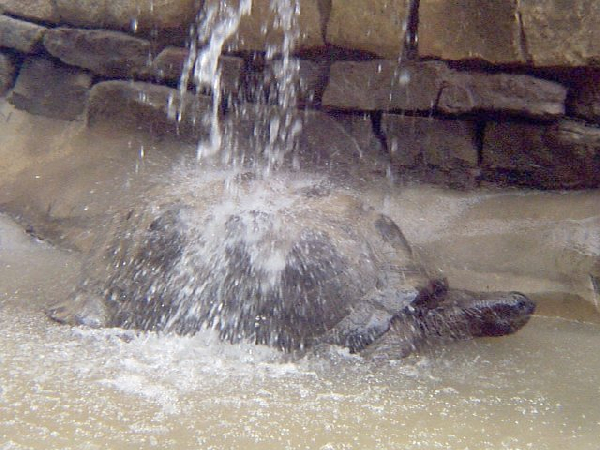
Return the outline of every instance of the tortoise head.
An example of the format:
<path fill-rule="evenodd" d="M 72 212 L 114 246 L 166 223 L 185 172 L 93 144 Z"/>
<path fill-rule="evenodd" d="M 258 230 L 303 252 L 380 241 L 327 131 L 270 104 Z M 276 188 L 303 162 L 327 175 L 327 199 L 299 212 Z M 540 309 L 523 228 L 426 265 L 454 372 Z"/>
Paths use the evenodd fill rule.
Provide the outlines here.
<path fill-rule="evenodd" d="M 519 292 L 503 292 L 477 293 L 468 291 L 449 289 L 441 295 L 437 295 L 435 304 L 431 306 L 431 301 L 419 310 L 425 334 L 458 339 L 507 335 L 516 332 L 526 324 L 535 310 L 535 302 Z"/>

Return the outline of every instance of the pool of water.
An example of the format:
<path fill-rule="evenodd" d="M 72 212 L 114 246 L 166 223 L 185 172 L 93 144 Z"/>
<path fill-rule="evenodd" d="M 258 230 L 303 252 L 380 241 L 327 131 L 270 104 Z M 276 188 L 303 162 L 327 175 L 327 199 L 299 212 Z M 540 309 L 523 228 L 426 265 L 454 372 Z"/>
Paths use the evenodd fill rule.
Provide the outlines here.
<path fill-rule="evenodd" d="M 399 361 L 367 361 L 335 349 L 324 354 L 291 361 L 271 349 L 253 346 L 221 345 L 208 332 L 185 338 L 114 330 L 92 330 L 62 326 L 45 319 L 43 307 L 69 294 L 77 279 L 81 257 L 31 239 L 5 217 L 0 219 L 0 449 L 137 449 L 142 448 L 225 449 L 597 449 L 600 424 L 600 326 L 548 317 L 536 317 L 520 333 L 506 337 L 452 345 Z"/>

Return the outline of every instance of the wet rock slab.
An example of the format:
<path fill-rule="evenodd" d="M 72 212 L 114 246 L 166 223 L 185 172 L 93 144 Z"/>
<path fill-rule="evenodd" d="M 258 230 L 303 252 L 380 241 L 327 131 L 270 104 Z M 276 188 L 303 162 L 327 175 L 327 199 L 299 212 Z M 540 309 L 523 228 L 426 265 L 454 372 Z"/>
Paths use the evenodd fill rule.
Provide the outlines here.
<path fill-rule="evenodd" d="M 328 85 L 324 95 L 323 105 L 330 107 L 343 109 L 376 110 L 437 111 L 449 114 L 465 114 L 486 111 L 495 111 L 539 117 L 548 117 L 564 115 L 565 110 L 566 88 L 557 83 L 527 75 L 499 74 L 491 74 L 478 72 L 463 72 L 451 69 L 443 62 L 434 61 L 405 63 L 399 67 L 395 61 L 385 60 L 356 62 L 335 62 L 332 66 Z"/>
<path fill-rule="evenodd" d="M 197 9 L 197 0 L 123 0 L 118 1 L 110 0 L 54 0 L 58 12 L 63 22 L 78 26 L 84 26 L 103 27 L 115 29 L 130 30 L 135 28 L 148 29 L 156 28 L 161 29 L 167 28 L 171 29 L 186 28 L 194 19 Z"/>
<path fill-rule="evenodd" d="M 153 75 L 159 79 L 168 81 L 172 83 L 179 83 L 185 64 L 189 57 L 189 52 L 187 48 L 168 46 L 156 57 L 152 63 L 151 71 Z M 219 59 L 219 68 L 221 75 L 221 87 L 223 91 L 230 93 L 237 93 L 240 88 L 240 83 L 243 66 L 243 60 L 238 57 L 222 55 Z M 193 78 L 193 73 L 190 76 L 190 83 Z"/>
<path fill-rule="evenodd" d="M 573 120 L 562 120 L 546 125 L 532 124 L 509 121 L 505 122 L 491 122 L 486 125 L 483 144 L 482 163 L 485 178 L 496 183 L 518 184 L 549 189 L 578 188 L 591 188 L 600 187 L 600 128 Z"/>
<path fill-rule="evenodd" d="M 459 2 L 451 0 L 421 0 L 419 8 L 419 55 L 426 57 L 433 57 L 451 60 L 476 59 L 484 60 L 494 63 L 505 63 L 526 62 L 521 43 L 520 28 L 516 8 L 516 1 L 488 0 L 484 2 L 480 0 L 464 0 Z"/>
<path fill-rule="evenodd" d="M 298 69 L 297 76 L 292 82 L 292 86 L 285 87 L 288 91 L 293 88 L 296 95 L 296 106 L 314 106 L 319 104 L 326 86 L 329 73 L 329 64 L 325 61 L 315 61 L 303 59 L 291 59 L 289 64 L 297 64 Z M 246 98 L 256 102 L 267 102 L 271 104 L 277 104 L 281 88 L 278 84 L 278 80 L 285 79 L 282 60 L 275 59 L 250 67 L 244 74 L 244 85 Z"/>
<path fill-rule="evenodd" d="M 450 72 L 445 85 L 441 91 L 437 108 L 442 112 L 450 114 L 461 114 L 482 111 L 496 111 L 538 117 L 546 117 L 561 116 L 565 114 L 565 102 L 567 95 L 567 88 L 557 83 L 526 75 Z"/>
<path fill-rule="evenodd" d="M 350 61 L 334 62 L 331 67 L 329 82 L 323 97 L 323 106 L 342 109 L 355 109 L 368 111 L 377 110 L 403 110 L 428 111 L 435 107 L 437 100 L 438 93 L 442 88 L 448 69 L 444 63 L 438 62 L 411 63 L 399 69 L 396 61 L 388 60 L 375 60 L 371 61 Z"/>
<path fill-rule="evenodd" d="M 524 0 L 519 2 L 519 14 L 521 18 L 528 59 L 536 66 L 542 67 L 599 65 L 600 61 L 600 12 L 600 3 L 595 0 L 577 0 L 565 2 L 554 0 Z"/>
<path fill-rule="evenodd" d="M 389 114 L 384 114 L 381 123 L 381 127 L 386 139 L 390 154 L 390 162 L 394 174 L 403 177 L 417 176 L 422 181 L 448 185 L 459 188 L 476 187 L 479 174 L 478 164 L 479 154 L 477 140 L 477 123 L 470 121 L 437 119 L 418 117 L 411 117 Z"/>
<path fill-rule="evenodd" d="M 3 0 L 0 4 L 0 11 L 19 17 L 39 21 L 52 23 L 56 23 L 61 19 L 56 8 L 56 4 L 54 0 Z"/>
<path fill-rule="evenodd" d="M 477 0 L 456 1 L 452 0 L 421 0 L 419 11 L 419 52 L 421 56 L 455 60 L 484 60 L 495 64 L 526 63 L 541 67 L 597 65 L 600 58 L 600 4 L 594 0 L 577 0 L 566 2 L 554 0 L 525 0 L 519 1 L 491 0 L 484 2 Z"/>
<path fill-rule="evenodd" d="M 328 44 L 351 49 L 369 52 L 384 58 L 397 59 L 400 55 L 402 48 L 402 39 L 405 23 L 409 14 L 407 2 L 403 0 L 373 0 L 366 2 L 362 0 L 332 0 L 330 18 L 327 28 L 326 39 Z"/>
<path fill-rule="evenodd" d="M 88 93 L 91 83 L 91 77 L 89 73 L 75 68 L 64 65 L 57 61 L 39 57 L 31 57 L 24 62 L 17 78 L 14 90 L 10 93 L 9 102 L 19 109 L 25 110 L 33 114 L 66 120 L 73 120 L 78 118 L 82 113 L 85 107 Z"/>
<path fill-rule="evenodd" d="M 40 50 L 43 46 L 42 41 L 46 28 L 26 21 L 18 20 L 5 15 L 0 15 L 0 47 L 11 48 L 23 53 L 31 53 Z"/>
<path fill-rule="evenodd" d="M 124 33 L 104 30 L 89 30 L 65 28 L 49 29 L 44 38 L 44 45 L 50 54 L 68 64 L 87 69 L 99 75 L 111 77 L 127 77 L 146 72 L 150 62 L 151 45 L 148 41 L 130 36 Z"/>
<path fill-rule="evenodd" d="M 184 96 L 180 121 L 178 117 L 181 103 L 179 91 L 163 86 L 143 82 L 115 81 L 100 82 L 91 88 L 87 116 L 87 122 L 90 127 L 107 126 L 114 128 L 145 131 L 157 136 L 177 136 L 183 139 L 196 142 L 198 138 L 208 133 L 208 125 L 204 125 L 203 116 L 209 109 L 211 105 L 210 97 L 188 94 Z"/>
<path fill-rule="evenodd" d="M 578 80 L 571 92 L 568 104 L 569 108 L 569 112 L 576 116 L 593 122 L 600 123 L 600 71 L 595 71 L 585 75 Z"/>

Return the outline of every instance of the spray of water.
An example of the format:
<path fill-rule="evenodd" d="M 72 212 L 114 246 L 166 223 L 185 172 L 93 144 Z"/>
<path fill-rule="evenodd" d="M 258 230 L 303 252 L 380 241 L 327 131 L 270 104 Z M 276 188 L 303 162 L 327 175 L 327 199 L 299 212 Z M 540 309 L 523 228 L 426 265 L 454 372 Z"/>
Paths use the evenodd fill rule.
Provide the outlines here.
<path fill-rule="evenodd" d="M 208 2 L 198 15 L 197 20 L 191 31 L 190 51 L 179 84 L 182 98 L 192 82 L 196 93 L 212 93 L 212 107 L 205 117 L 199 118 L 211 126 L 208 140 L 199 141 L 197 155 L 200 162 L 215 156 L 220 156 L 221 163 L 231 166 L 243 166 L 249 162 L 253 163 L 257 173 L 268 175 L 275 169 L 282 166 L 287 155 L 293 153 L 301 128 L 301 122 L 296 111 L 297 87 L 299 76 L 299 63 L 291 57 L 300 35 L 298 17 L 300 10 L 300 0 L 271 0 L 270 7 L 273 14 L 273 29 L 281 31 L 282 38 L 280 42 L 269 42 L 264 55 L 273 75 L 272 91 L 266 97 L 256 91 L 252 96 L 263 101 L 236 105 L 232 115 L 236 119 L 230 124 L 222 124 L 220 118 L 222 95 L 219 59 L 225 47 L 237 33 L 244 16 L 252 11 L 252 0 L 241 0 L 234 7 L 228 2 Z M 240 121 L 249 122 L 248 134 L 254 138 L 241 143 L 239 135 L 233 128 L 239 126 Z M 275 108 L 270 104 L 274 98 L 276 102 Z M 256 90 L 264 89 L 261 84 Z"/>
<path fill-rule="evenodd" d="M 253 8 L 252 0 L 206 2 L 191 32 L 190 51 L 180 81 L 180 93 L 183 98 L 191 84 L 197 94 L 212 94 L 212 106 L 206 116 L 198 118 L 210 125 L 210 137 L 198 144 L 196 171 L 175 173 L 170 185 L 159 192 L 147 193 L 144 207 L 126 216 L 114 234 L 119 237 L 111 249 L 109 276 L 103 292 L 115 326 L 189 333 L 205 328 L 217 330 L 224 339 L 233 342 L 248 340 L 287 349 L 300 347 L 334 327 L 392 265 L 394 251 L 377 239 L 373 219 L 349 190 L 330 193 L 327 180 L 299 170 L 298 138 L 302 128 L 301 116 L 297 107 L 300 65 L 292 55 L 300 36 L 299 22 L 300 0 L 271 0 L 272 33 L 265 33 L 268 44 L 262 56 L 271 83 L 260 83 L 252 97 L 255 102 L 232 102 L 227 121 L 221 121 L 222 86 L 219 60 L 224 49 L 235 37 L 244 18 Z M 278 42 L 273 42 L 273 36 L 283 36 Z"/>

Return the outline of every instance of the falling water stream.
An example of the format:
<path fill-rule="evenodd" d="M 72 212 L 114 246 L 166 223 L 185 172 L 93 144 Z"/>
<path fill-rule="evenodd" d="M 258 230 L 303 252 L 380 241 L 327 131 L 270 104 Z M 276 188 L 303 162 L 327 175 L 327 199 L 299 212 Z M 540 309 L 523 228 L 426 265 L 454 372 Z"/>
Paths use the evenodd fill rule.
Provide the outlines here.
<path fill-rule="evenodd" d="M 550 317 L 536 317 L 519 333 L 499 339 L 484 339 L 429 350 L 400 361 L 367 360 L 335 347 L 296 360 L 267 346 L 223 343 L 210 329 L 191 336 L 161 335 L 150 332 L 61 326 L 49 321 L 42 312 L 50 305 L 69 296 L 80 277 L 84 257 L 33 239 L 6 217 L 0 218 L 0 450 L 51 449 L 134 449 L 145 448 L 200 449 L 560 449 L 597 450 L 600 429 L 600 326 Z M 255 120 L 255 128 L 268 130 L 254 148 L 239 148 L 220 119 L 221 91 L 218 60 L 222 50 L 252 6 L 251 0 L 242 0 L 234 7 L 223 1 L 201 14 L 191 36 L 190 55 L 180 82 L 182 93 L 191 82 L 197 92 L 212 92 L 213 105 L 207 117 L 198 118 L 210 124 L 210 137 L 197 145 L 198 169 L 207 177 L 215 160 L 232 168 L 225 177 L 229 200 L 212 214 L 244 206 L 245 210 L 287 208 L 289 185 L 310 186 L 322 181 L 321 175 L 299 177 L 296 140 L 302 129 L 295 107 L 298 66 L 291 56 L 298 35 L 298 0 L 272 0 L 277 26 L 286 31 L 283 45 L 269 47 L 265 56 L 274 68 L 277 105 L 236 105 L 238 115 Z M 260 190 L 243 194 L 237 182 L 250 166 Z M 256 254 L 267 268 L 278 268 L 277 254 L 257 247 Z M 296 172 L 294 184 L 282 178 L 286 160 Z M 391 199 L 388 212 L 417 221 L 409 212 L 399 212 Z"/>

